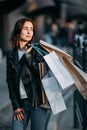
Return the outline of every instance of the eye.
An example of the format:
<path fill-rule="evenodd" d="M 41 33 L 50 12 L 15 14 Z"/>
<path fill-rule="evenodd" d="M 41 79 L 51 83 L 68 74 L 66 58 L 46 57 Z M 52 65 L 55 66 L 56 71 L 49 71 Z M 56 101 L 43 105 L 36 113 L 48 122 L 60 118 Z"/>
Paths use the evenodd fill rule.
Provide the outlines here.
<path fill-rule="evenodd" d="M 33 31 L 33 27 L 31 27 L 30 30 Z"/>
<path fill-rule="evenodd" d="M 28 28 L 27 27 L 23 27 L 24 30 L 28 30 Z"/>
<path fill-rule="evenodd" d="M 33 27 L 27 28 L 29 27 L 23 27 L 23 30 L 29 31 L 33 31 Z"/>

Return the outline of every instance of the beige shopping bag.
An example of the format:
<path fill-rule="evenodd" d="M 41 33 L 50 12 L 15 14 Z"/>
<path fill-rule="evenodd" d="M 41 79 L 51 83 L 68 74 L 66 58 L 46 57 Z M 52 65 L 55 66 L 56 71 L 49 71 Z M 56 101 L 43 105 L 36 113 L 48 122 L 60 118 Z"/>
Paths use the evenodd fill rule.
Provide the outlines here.
<path fill-rule="evenodd" d="M 46 74 L 47 72 L 47 66 L 45 62 L 40 62 L 39 65 L 39 71 L 41 81 L 42 79 Z M 47 97 L 44 90 L 43 86 L 41 86 L 42 92 L 42 98 L 43 104 L 47 103 L 48 101 Z"/>
<path fill-rule="evenodd" d="M 39 65 L 39 69 L 40 79 L 41 79 L 46 75 L 47 71 L 47 66 L 45 62 L 40 62 Z"/>
<path fill-rule="evenodd" d="M 82 95 L 85 100 L 87 99 L 87 74 L 85 73 L 81 70 L 68 60 L 64 57 L 62 57 L 62 61 L 65 66 L 69 72 L 73 79 L 77 88 Z"/>
<path fill-rule="evenodd" d="M 55 51 L 58 57 L 65 57 L 69 60 L 72 60 L 72 56 L 66 53 L 57 47 L 50 44 L 42 40 L 40 40 L 40 44 L 44 49 L 50 53 L 50 52 Z"/>

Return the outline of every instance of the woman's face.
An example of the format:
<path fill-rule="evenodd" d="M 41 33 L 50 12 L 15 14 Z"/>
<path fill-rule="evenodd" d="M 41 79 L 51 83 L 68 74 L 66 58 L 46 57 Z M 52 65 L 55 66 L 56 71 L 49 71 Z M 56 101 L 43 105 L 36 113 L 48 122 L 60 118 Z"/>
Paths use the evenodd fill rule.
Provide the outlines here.
<path fill-rule="evenodd" d="M 20 34 L 20 40 L 25 42 L 29 42 L 32 38 L 34 33 L 33 30 L 33 25 L 30 21 L 26 21 L 24 24 Z"/>

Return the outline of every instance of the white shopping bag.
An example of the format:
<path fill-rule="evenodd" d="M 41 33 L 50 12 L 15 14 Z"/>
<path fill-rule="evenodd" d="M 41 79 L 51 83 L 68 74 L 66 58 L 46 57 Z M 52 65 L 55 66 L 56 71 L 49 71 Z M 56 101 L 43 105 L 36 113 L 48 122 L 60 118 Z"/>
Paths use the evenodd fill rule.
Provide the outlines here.
<path fill-rule="evenodd" d="M 74 83 L 74 81 L 69 73 L 65 67 L 62 63 L 59 58 L 54 51 L 50 53 L 49 54 L 44 56 L 44 58 L 49 67 L 53 73 L 56 78 L 58 82 L 62 88 L 63 89 L 67 88 L 73 85 Z"/>
<path fill-rule="evenodd" d="M 47 74 L 41 81 L 42 81 L 42 84 L 45 91 L 47 97 L 52 110 L 53 114 L 58 114 L 58 113 L 63 111 L 66 110 L 66 106 L 61 93 L 59 84 L 58 83 L 55 77 L 53 76 L 49 77 Z"/>

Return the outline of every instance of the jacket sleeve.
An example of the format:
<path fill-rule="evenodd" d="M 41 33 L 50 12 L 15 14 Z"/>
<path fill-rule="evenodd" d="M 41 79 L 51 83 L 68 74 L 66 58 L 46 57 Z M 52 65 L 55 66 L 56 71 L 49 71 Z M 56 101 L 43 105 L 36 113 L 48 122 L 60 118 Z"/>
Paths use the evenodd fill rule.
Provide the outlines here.
<path fill-rule="evenodd" d="M 9 55 L 10 52 L 7 53 L 6 62 L 6 81 L 8 86 L 9 96 L 10 97 L 13 109 L 14 110 L 18 108 L 19 106 L 20 108 L 20 106 L 17 99 L 15 90 L 14 89 L 13 84 L 13 80 L 12 76 L 13 78 L 12 71 L 12 65 L 10 55 L 9 57 L 10 53 Z"/>

